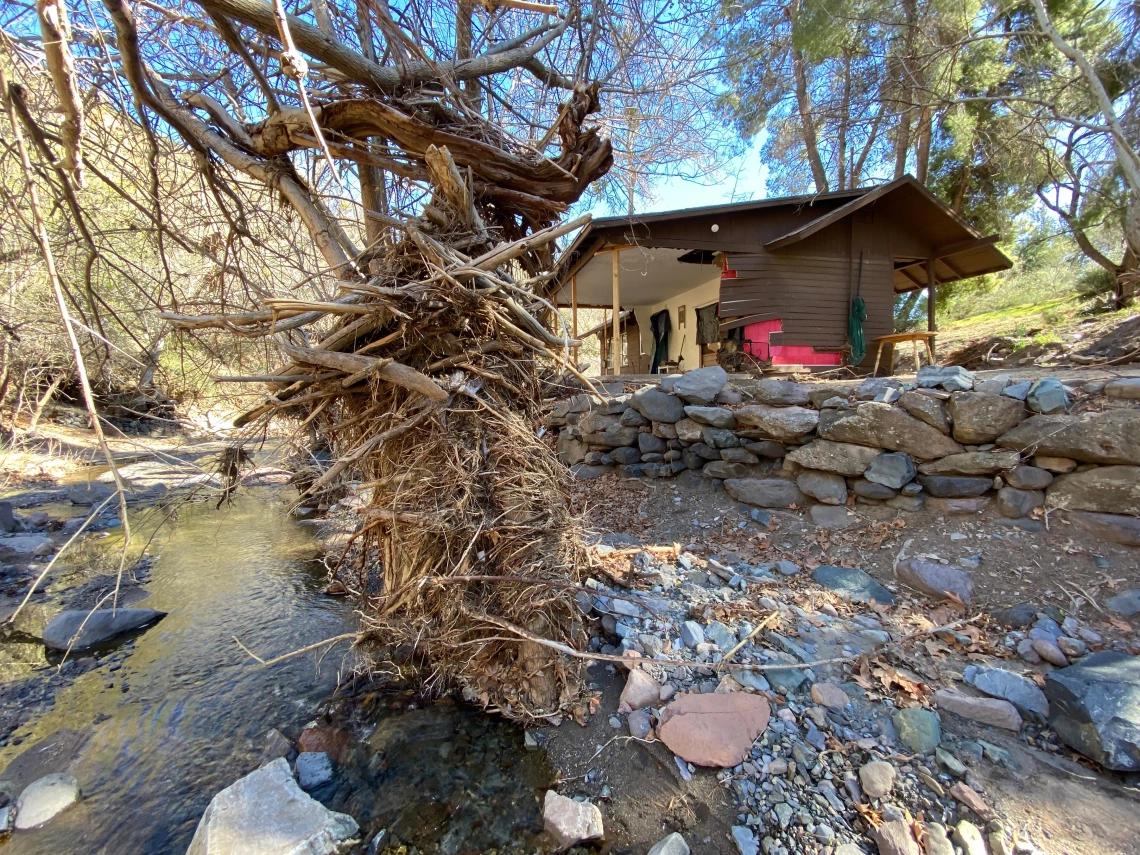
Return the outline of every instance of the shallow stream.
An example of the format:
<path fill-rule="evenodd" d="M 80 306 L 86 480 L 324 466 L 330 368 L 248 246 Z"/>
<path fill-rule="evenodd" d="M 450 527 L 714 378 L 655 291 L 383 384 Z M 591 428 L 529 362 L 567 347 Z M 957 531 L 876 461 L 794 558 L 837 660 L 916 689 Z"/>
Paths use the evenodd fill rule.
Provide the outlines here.
<path fill-rule="evenodd" d="M 128 646 L 117 671 L 105 665 L 80 676 L 59 692 L 54 707 L 18 730 L 21 743 L 0 748 L 0 768 L 41 739 L 63 729 L 81 732 L 87 739 L 68 771 L 81 783 L 83 799 L 37 831 L 15 832 L 1 849 L 11 853 L 135 855 L 184 852 L 212 795 L 257 767 L 267 729 L 276 727 L 294 741 L 304 725 L 324 710 L 351 662 L 344 642 L 322 655 L 309 653 L 270 668 L 259 666 L 236 645 L 234 637 L 266 659 L 354 629 L 357 621 L 349 601 L 324 595 L 325 570 L 315 559 L 319 544 L 290 518 L 281 493 L 257 489 L 216 511 L 212 502 L 183 505 L 174 523 L 162 528 L 147 552 L 156 557 L 145 588 L 151 594 L 141 604 L 170 614 Z M 539 791 L 550 782 L 544 758 L 524 750 L 522 732 L 498 720 L 445 703 L 426 707 L 410 694 L 357 692 L 333 703 L 333 723 L 351 734 L 351 749 L 345 752 L 334 783 L 313 794 L 332 808 L 353 814 L 367 839 L 384 827 L 387 840 L 403 841 L 425 852 L 534 851 Z"/>

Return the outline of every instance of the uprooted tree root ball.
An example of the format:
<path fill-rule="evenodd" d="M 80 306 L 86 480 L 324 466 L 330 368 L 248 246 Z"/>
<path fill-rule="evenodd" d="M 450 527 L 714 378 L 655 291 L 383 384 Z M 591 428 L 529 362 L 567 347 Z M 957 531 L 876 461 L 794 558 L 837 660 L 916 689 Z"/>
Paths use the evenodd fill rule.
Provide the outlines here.
<path fill-rule="evenodd" d="M 334 498 L 352 478 L 367 498 L 352 550 L 341 556 L 337 578 L 360 603 L 363 624 L 358 646 L 376 657 L 413 662 L 427 687 L 440 691 L 458 689 L 487 708 L 521 720 L 556 714 L 580 701 L 584 684 L 581 660 L 557 650 L 581 649 L 585 638 L 575 600 L 581 567 L 587 560 L 568 501 L 568 474 L 537 434 L 544 376 L 566 378 L 578 373 L 569 358 L 570 337 L 547 327 L 561 318 L 544 295 L 555 239 L 587 222 L 585 217 L 504 242 L 490 236 L 530 208 L 512 213 L 497 196 L 493 207 L 471 190 L 446 149 L 430 146 L 424 156 L 436 195 L 421 217 L 389 221 L 388 233 L 367 252 L 368 278 L 340 282 L 337 300 L 266 299 L 262 311 L 223 317 L 166 316 L 183 329 L 218 325 L 248 336 L 272 336 L 289 361 L 272 376 L 266 401 L 234 422 L 253 431 L 278 413 L 295 419 L 328 442 L 334 462 L 325 470 L 308 472 L 304 500 Z M 562 129 L 583 119 L 590 95 L 579 111 L 567 110 Z"/>

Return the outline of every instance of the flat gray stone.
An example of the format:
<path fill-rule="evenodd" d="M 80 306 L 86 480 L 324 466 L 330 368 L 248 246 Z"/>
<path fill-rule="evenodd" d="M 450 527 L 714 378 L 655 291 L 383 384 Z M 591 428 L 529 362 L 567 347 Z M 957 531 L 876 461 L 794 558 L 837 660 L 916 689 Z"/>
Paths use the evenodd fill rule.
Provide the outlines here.
<path fill-rule="evenodd" d="M 1069 405 L 1068 395 L 1062 383 L 1055 378 L 1044 378 L 1034 382 L 1028 390 L 1025 401 L 1030 410 L 1036 413 L 1049 414 L 1064 412 Z"/>
<path fill-rule="evenodd" d="M 921 464 L 918 468 L 919 472 L 926 475 L 972 476 L 991 475 L 1017 466 L 1021 456 L 1015 451 L 964 452 Z"/>
<path fill-rule="evenodd" d="M 1140 589 L 1132 589 L 1113 596 L 1105 600 L 1105 606 L 1109 609 L 1119 614 L 1126 616 L 1132 616 L 1140 614 Z"/>
<path fill-rule="evenodd" d="M 972 392 L 959 392 L 952 395 L 948 409 L 953 422 L 952 436 L 960 442 L 970 444 L 989 443 L 1016 426 L 1029 415 L 1024 406 L 1019 402 L 1006 396 L 984 394 Z"/>
<path fill-rule="evenodd" d="M 1049 704 L 1044 692 L 1034 683 L 1022 675 L 1001 668 L 979 668 L 972 675 L 971 685 L 988 696 L 1008 701 L 1022 713 L 1044 717 L 1048 716 Z"/>
<path fill-rule="evenodd" d="M 928 754 L 934 751 L 941 740 L 941 731 L 938 716 L 932 711 L 920 708 L 907 708 L 896 711 L 892 720 L 901 742 L 914 753 Z"/>
<path fill-rule="evenodd" d="M 811 403 L 811 397 L 812 385 L 774 378 L 761 378 L 749 388 L 755 399 L 765 404 L 784 406 L 805 406 Z"/>
<path fill-rule="evenodd" d="M 812 506 L 810 513 L 811 519 L 818 527 L 828 529 L 840 529 L 848 527 L 859 522 L 859 518 L 853 514 L 844 506 L 818 504 Z"/>
<path fill-rule="evenodd" d="M 165 612 L 142 608 L 124 608 L 116 610 L 100 609 L 92 613 L 84 610 L 68 610 L 59 613 L 48 623 L 43 632 L 43 641 L 46 647 L 59 650 L 79 651 L 89 649 L 122 634 L 153 624 L 166 616 Z"/>
<path fill-rule="evenodd" d="M 853 410 L 843 411 L 827 411 L 838 414 L 825 424 L 820 422 L 818 433 L 822 438 L 840 442 L 848 442 L 897 451 L 903 451 L 920 460 L 928 460 L 964 451 L 958 443 L 930 425 L 911 416 L 902 410 L 888 404 L 871 402 L 862 404 Z"/>
<path fill-rule="evenodd" d="M 782 479 L 766 478 L 729 478 L 724 481 L 725 489 L 732 498 L 753 506 L 765 508 L 787 508 L 793 505 L 804 507 L 808 505 L 810 500 L 800 490 L 795 482 Z"/>
<path fill-rule="evenodd" d="M 570 467 L 571 474 L 576 478 L 580 480 L 593 480 L 613 471 L 611 467 L 602 465 L 592 465 L 584 463 L 579 463 Z"/>
<path fill-rule="evenodd" d="M 945 406 L 941 401 L 929 395 L 918 392 L 909 391 L 903 393 L 898 402 L 899 406 L 909 414 L 914 417 L 937 429 L 942 433 L 948 435 L 951 429 Z"/>
<path fill-rule="evenodd" d="M 930 495 L 939 498 L 967 498 L 980 496 L 992 488 L 994 482 L 989 478 L 964 476 L 919 475 L 917 480 Z"/>
<path fill-rule="evenodd" d="M 1023 490 L 1008 486 L 999 490 L 997 494 L 997 506 L 1000 513 L 1007 518 L 1015 519 L 1027 516 L 1033 509 L 1045 505 L 1045 492 L 1041 490 Z"/>
<path fill-rule="evenodd" d="M 976 381 L 975 375 L 961 366 L 934 366 L 924 366 L 919 369 L 916 376 L 916 384 L 922 388 L 934 388 L 939 387 L 951 392 L 968 390 L 973 388 Z"/>
<path fill-rule="evenodd" d="M 701 406 L 685 406 L 684 410 L 688 418 L 700 424 L 725 429 L 733 429 L 736 425 L 736 419 L 731 411 L 721 407 Z"/>
<path fill-rule="evenodd" d="M 882 484 L 862 479 L 857 479 L 852 486 L 852 491 L 858 496 L 877 501 L 884 501 L 895 497 L 898 493 L 898 491 Z"/>
<path fill-rule="evenodd" d="M 1140 546 L 1140 518 L 1124 515 L 1077 511 L 1068 513 L 1068 518 L 1083 529 L 1100 538 L 1112 542 L 1130 546 Z"/>
<path fill-rule="evenodd" d="M 72 776 L 60 773 L 52 773 L 36 781 L 23 790 L 18 799 L 15 826 L 16 830 L 26 830 L 36 828 L 46 823 L 78 800 L 81 794 L 78 782 Z"/>
<path fill-rule="evenodd" d="M 1050 486 L 1054 478 L 1053 474 L 1044 469 L 1027 465 L 1018 465 L 1007 471 L 1004 477 L 1009 486 L 1024 490 L 1043 490 Z"/>
<path fill-rule="evenodd" d="M 871 463 L 880 453 L 879 449 L 856 444 L 817 439 L 787 453 L 787 459 L 809 469 L 830 472 L 850 477 L 857 477 L 863 474 Z"/>
<path fill-rule="evenodd" d="M 1114 465 L 1140 465 L 1140 409 L 1119 408 L 1096 413 L 1088 413 L 1081 415 L 1037 415 L 1025 420 L 997 440 L 999 445 L 1037 456 L 1052 458 L 1067 458 L 1082 462 Z"/>
<path fill-rule="evenodd" d="M 813 570 L 812 579 L 821 585 L 833 591 L 843 598 L 855 603 L 867 603 L 874 602 L 884 605 L 893 605 L 896 600 L 892 593 L 862 570 L 857 568 L 848 568 L 829 565 L 820 565 Z"/>
<path fill-rule="evenodd" d="M 330 811 L 302 791 L 293 778 L 286 759 L 278 758 L 236 782 L 215 796 L 201 818 L 186 855 L 332 855 L 342 850 L 343 843 L 358 833 L 358 825 L 351 816 Z"/>
<path fill-rule="evenodd" d="M 731 830 L 731 835 L 739 855 L 758 855 L 760 847 L 755 835 L 749 827 L 745 826 L 733 826 Z"/>
<path fill-rule="evenodd" d="M 738 425 L 757 428 L 773 440 L 789 440 L 796 439 L 815 430 L 819 422 L 819 414 L 816 410 L 797 406 L 779 407 L 761 404 L 742 407 L 734 412 Z"/>
<path fill-rule="evenodd" d="M 1132 400 L 1140 399 L 1140 378 L 1133 377 L 1131 378 L 1122 378 L 1110 381 L 1105 386 L 1103 390 L 1104 394 L 1109 397 L 1121 399 Z"/>
<path fill-rule="evenodd" d="M 895 567 L 895 575 L 901 582 L 926 594 L 937 597 L 953 594 L 966 603 L 970 602 L 974 585 L 973 580 L 962 570 L 955 567 L 913 558 L 907 558 L 898 562 Z"/>

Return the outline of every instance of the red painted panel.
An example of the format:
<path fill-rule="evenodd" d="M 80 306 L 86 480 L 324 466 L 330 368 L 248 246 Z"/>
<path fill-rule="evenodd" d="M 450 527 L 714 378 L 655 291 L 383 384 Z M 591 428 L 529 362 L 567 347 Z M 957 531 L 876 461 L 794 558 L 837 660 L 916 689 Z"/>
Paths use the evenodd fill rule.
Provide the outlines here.
<path fill-rule="evenodd" d="M 842 365 L 842 353 L 817 353 L 811 345 L 771 345 L 770 334 L 782 332 L 782 320 L 774 319 L 745 325 L 743 350 L 762 362 L 771 359 L 775 365 Z"/>

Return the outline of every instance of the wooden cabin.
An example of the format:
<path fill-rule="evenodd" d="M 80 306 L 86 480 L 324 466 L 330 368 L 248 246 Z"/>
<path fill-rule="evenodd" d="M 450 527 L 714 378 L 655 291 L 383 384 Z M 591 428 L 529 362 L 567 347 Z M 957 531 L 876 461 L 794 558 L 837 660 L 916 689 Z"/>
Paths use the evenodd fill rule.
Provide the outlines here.
<path fill-rule="evenodd" d="M 934 305 L 939 289 L 958 281 L 1010 268 L 1013 263 L 996 247 L 999 235 L 983 236 L 911 176 L 875 187 L 641 215 L 596 219 L 582 231 L 560 261 L 553 286 L 558 306 L 571 307 L 576 322 L 577 307 L 611 309 L 604 373 L 661 373 L 717 364 L 746 369 L 759 365 L 840 366 L 849 360 L 848 324 L 853 298 L 862 296 L 868 316 L 863 325 L 868 354 L 860 364 L 870 368 L 876 357 L 876 339 L 892 334 L 895 296 L 919 289 L 927 290 L 929 333 L 936 332 Z M 620 344 L 615 368 L 613 342 Z M 622 323 L 636 317 L 636 326 Z"/>

